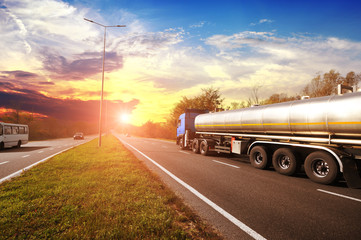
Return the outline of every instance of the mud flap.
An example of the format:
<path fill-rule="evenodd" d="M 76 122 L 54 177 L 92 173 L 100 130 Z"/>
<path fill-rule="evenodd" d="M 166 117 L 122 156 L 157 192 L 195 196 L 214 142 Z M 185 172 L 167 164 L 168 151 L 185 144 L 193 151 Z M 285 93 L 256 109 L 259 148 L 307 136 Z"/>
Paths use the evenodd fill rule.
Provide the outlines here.
<path fill-rule="evenodd" d="M 361 168 L 360 163 L 356 162 L 354 159 L 345 157 L 346 158 L 342 158 L 343 168 L 343 175 L 346 181 L 349 188 L 361 188 Z"/>

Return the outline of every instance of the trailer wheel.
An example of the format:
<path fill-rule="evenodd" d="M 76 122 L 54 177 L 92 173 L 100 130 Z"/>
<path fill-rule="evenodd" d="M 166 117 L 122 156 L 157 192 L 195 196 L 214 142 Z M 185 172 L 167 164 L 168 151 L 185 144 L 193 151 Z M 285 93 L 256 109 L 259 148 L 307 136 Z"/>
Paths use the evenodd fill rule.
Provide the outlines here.
<path fill-rule="evenodd" d="M 294 174 L 299 170 L 300 164 L 299 160 L 297 158 L 291 149 L 287 148 L 280 148 L 275 151 L 273 155 L 272 162 L 274 168 L 277 172 L 281 174 L 290 176 Z"/>
<path fill-rule="evenodd" d="M 201 140 L 200 147 L 200 153 L 205 156 L 207 156 L 209 153 L 209 146 L 207 142 L 208 141 L 203 140 L 202 142 Z"/>
<path fill-rule="evenodd" d="M 200 148 L 198 139 L 194 139 L 192 143 L 192 151 L 197 154 L 200 153 Z"/>
<path fill-rule="evenodd" d="M 269 165 L 268 155 L 267 150 L 264 146 L 254 146 L 250 152 L 250 161 L 253 167 L 260 169 L 267 169 Z"/>
<path fill-rule="evenodd" d="M 339 172 L 337 163 L 336 163 L 334 158 L 329 154 L 325 152 L 321 151 L 317 151 L 312 153 L 305 159 L 304 165 L 305 171 L 308 177 L 313 181 L 317 183 L 326 184 L 330 184 L 334 183 L 337 179 L 338 175 Z"/>

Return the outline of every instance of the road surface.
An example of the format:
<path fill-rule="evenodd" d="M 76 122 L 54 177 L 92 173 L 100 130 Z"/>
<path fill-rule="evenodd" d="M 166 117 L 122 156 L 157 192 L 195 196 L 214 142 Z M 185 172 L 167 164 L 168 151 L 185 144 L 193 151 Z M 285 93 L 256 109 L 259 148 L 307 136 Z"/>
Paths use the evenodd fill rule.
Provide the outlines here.
<path fill-rule="evenodd" d="M 95 136 L 90 136 L 82 140 L 73 140 L 73 138 L 68 138 L 52 140 L 44 141 L 32 141 L 27 144 L 21 146 L 21 148 L 7 148 L 0 151 L 0 183 L 18 175 L 24 169 L 26 170 L 28 167 L 47 159 L 47 158 L 65 150 L 66 150 L 95 138 Z"/>
<path fill-rule="evenodd" d="M 348 189 L 346 183 L 341 181 L 336 186 L 329 186 L 313 183 L 302 173 L 292 177 L 280 175 L 273 170 L 259 170 L 252 167 L 249 162 L 247 157 L 234 157 L 230 158 L 215 156 L 204 156 L 188 151 L 182 151 L 172 142 L 150 139 L 127 137 L 115 134 L 124 144 L 128 148 L 152 170 L 204 219 L 221 232 L 226 239 L 360 239 L 361 233 L 360 221 L 361 217 L 361 189 Z"/>

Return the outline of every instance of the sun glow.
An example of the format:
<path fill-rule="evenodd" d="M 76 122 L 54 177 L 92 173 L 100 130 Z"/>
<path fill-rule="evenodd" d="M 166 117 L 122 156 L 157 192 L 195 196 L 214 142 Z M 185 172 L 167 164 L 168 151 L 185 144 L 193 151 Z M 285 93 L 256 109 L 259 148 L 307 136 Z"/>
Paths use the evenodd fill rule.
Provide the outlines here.
<path fill-rule="evenodd" d="M 119 118 L 121 123 L 126 123 L 124 124 L 129 123 L 130 123 L 131 119 L 131 115 L 127 113 L 121 113 Z"/>

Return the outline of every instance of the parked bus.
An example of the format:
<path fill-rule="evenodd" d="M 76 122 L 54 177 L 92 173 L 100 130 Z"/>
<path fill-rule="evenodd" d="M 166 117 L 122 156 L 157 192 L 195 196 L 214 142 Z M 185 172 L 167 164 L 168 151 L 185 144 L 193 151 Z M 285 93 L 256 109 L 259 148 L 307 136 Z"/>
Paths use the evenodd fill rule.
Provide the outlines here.
<path fill-rule="evenodd" d="M 9 147 L 15 147 L 13 146 L 19 147 L 24 144 L 28 143 L 29 131 L 29 129 L 27 125 L 20 124 L 16 124 L 0 122 L 0 149 L 3 149 Z"/>

